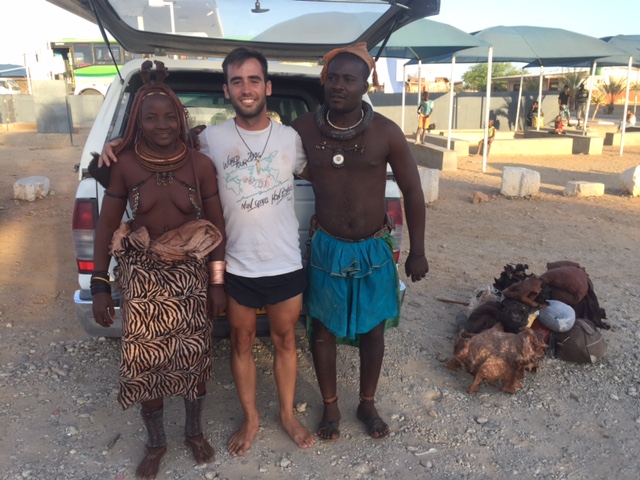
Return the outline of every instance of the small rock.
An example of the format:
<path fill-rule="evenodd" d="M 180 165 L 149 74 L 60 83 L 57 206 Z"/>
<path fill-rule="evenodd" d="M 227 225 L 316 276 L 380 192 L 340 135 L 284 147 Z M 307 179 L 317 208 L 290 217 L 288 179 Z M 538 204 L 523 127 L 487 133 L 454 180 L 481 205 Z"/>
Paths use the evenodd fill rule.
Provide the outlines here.
<path fill-rule="evenodd" d="M 479 191 L 475 191 L 473 194 L 473 204 L 476 204 L 489 202 L 489 197 L 485 194 Z"/>
<path fill-rule="evenodd" d="M 431 401 L 439 400 L 442 396 L 441 392 L 440 392 L 436 390 L 429 390 L 424 393 L 424 395 L 425 399 Z"/>
<path fill-rule="evenodd" d="M 488 418 L 484 417 L 477 417 L 476 420 L 477 423 L 481 425 L 488 423 Z"/>
<path fill-rule="evenodd" d="M 285 468 L 289 467 L 291 464 L 292 463 L 291 460 L 285 457 L 283 457 L 280 461 L 280 467 Z"/>
<path fill-rule="evenodd" d="M 296 406 L 296 410 L 298 413 L 302 413 L 306 412 L 307 408 L 307 403 L 298 403 Z"/>

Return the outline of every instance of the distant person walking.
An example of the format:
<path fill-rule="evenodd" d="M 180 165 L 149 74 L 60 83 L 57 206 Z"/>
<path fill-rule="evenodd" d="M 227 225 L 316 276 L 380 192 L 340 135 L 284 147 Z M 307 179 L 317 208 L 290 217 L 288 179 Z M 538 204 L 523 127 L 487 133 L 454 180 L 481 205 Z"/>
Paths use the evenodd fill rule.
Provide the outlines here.
<path fill-rule="evenodd" d="M 588 99 L 588 92 L 585 88 L 584 82 L 579 87 L 575 95 L 576 109 L 577 123 L 577 127 L 580 128 L 583 121 L 585 121 L 586 115 L 586 110 Z"/>
<path fill-rule="evenodd" d="M 570 115 L 569 104 L 571 96 L 569 86 L 565 85 L 563 90 L 558 97 L 559 113 L 564 123 L 566 118 L 566 125 L 569 125 L 570 121 Z"/>
<path fill-rule="evenodd" d="M 420 103 L 418 107 L 418 113 L 419 117 L 418 122 L 418 128 L 416 133 L 416 137 L 415 144 L 424 143 L 425 130 L 426 132 L 430 131 L 429 125 L 429 117 L 433 110 L 434 102 L 429 99 L 429 92 L 423 91 Z"/>

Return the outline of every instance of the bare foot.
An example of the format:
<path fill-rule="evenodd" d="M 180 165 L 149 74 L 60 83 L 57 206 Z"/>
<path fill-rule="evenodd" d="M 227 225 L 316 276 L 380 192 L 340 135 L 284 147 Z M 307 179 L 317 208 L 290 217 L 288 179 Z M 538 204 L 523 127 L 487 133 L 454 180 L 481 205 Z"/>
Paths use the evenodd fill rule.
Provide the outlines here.
<path fill-rule="evenodd" d="M 167 450 L 166 446 L 154 448 L 152 448 L 145 446 L 145 453 L 144 457 L 136 469 L 136 478 L 148 480 L 155 479 L 159 469 L 160 462 Z"/>
<path fill-rule="evenodd" d="M 361 400 L 357 410 L 357 418 L 364 423 L 368 434 L 374 439 L 378 439 L 387 436 L 389 433 L 389 427 L 380 417 L 374 405 L 374 400 Z"/>
<path fill-rule="evenodd" d="M 185 436 L 185 445 L 191 449 L 194 458 L 198 465 L 209 463 L 215 459 L 215 452 L 202 433 L 193 437 Z"/>
<path fill-rule="evenodd" d="M 234 456 L 244 456 L 250 447 L 257 433 L 260 424 L 256 422 L 256 423 L 245 421 L 237 431 L 230 438 L 227 445 L 228 451 Z"/>
<path fill-rule="evenodd" d="M 292 415 L 286 419 L 281 416 L 280 419 L 280 424 L 290 437 L 299 447 L 304 449 L 313 447 L 314 441 L 313 435 L 310 431 L 300 424 L 298 420 Z"/>
<path fill-rule="evenodd" d="M 324 402 L 324 407 L 323 416 L 318 428 L 317 434 L 321 439 L 328 440 L 337 440 L 340 436 L 339 423 L 341 416 L 337 404 L 337 397 L 336 400 L 329 402 Z"/>

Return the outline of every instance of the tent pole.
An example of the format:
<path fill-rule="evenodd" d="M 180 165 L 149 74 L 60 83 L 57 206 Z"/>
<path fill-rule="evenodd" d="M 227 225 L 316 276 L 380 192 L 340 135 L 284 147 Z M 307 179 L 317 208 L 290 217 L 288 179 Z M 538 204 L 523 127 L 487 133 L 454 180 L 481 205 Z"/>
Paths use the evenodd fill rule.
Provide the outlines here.
<path fill-rule="evenodd" d="M 493 47 L 488 47 L 488 77 L 486 93 L 485 119 L 484 128 L 484 141 L 483 156 L 482 169 L 483 173 L 486 173 L 486 168 L 488 152 L 489 148 L 488 143 L 488 127 L 490 112 L 491 89 L 492 69 L 493 51 Z"/>
<path fill-rule="evenodd" d="M 638 89 L 637 87 L 634 91 L 634 114 L 635 116 L 637 110 L 638 96 Z M 640 74 L 640 67 L 636 69 L 636 87 L 640 86 L 639 78 Z"/>
<path fill-rule="evenodd" d="M 406 65 L 403 64 L 402 70 L 403 70 L 402 84 L 401 107 L 402 105 L 401 112 L 401 129 L 405 134 L 405 113 L 406 79 Z"/>
<path fill-rule="evenodd" d="M 523 85 L 524 67 L 521 71 L 521 76 L 520 85 L 517 103 L 517 109 L 515 122 L 514 123 L 515 127 L 514 129 L 516 133 L 518 129 L 518 124 L 520 117 L 520 112 L 522 93 Z M 524 124 L 523 126 L 523 132 L 524 130 Z"/>
<path fill-rule="evenodd" d="M 586 135 L 587 129 L 587 125 L 589 117 L 590 109 L 592 99 L 593 81 L 594 83 L 596 69 L 597 61 L 594 60 L 592 66 L 591 77 L 589 78 L 588 85 L 589 89 L 588 94 L 588 98 L 586 108 L 585 117 L 583 120 L 583 135 Z"/>
<path fill-rule="evenodd" d="M 421 58 L 418 62 L 418 106 L 420 105 L 421 97 L 421 71 L 422 63 Z"/>
<path fill-rule="evenodd" d="M 626 129 L 626 114 L 629 107 L 630 80 L 631 71 L 633 59 L 633 56 L 630 56 L 628 61 L 627 80 L 626 88 L 625 105 L 623 113 L 622 128 L 620 148 L 620 156 L 624 155 L 623 154 L 624 148 L 624 144 Z"/>
<path fill-rule="evenodd" d="M 421 59 L 419 59 L 418 64 L 418 83 L 417 90 L 418 90 L 417 95 L 418 109 L 421 101 L 421 71 L 422 63 Z M 416 133 L 417 136 L 420 132 L 419 133 L 420 126 L 420 119 L 418 115 L 418 123 Z"/>
<path fill-rule="evenodd" d="M 536 129 L 538 131 L 540 130 L 542 106 L 542 95 L 543 75 L 544 69 L 543 65 L 540 65 L 539 85 L 538 100 L 537 126 Z"/>
<path fill-rule="evenodd" d="M 455 54 L 452 58 L 451 68 L 450 87 L 449 111 L 448 126 L 447 149 L 451 149 L 451 139 L 453 115 L 454 93 L 454 81 L 453 81 L 455 62 Z"/>

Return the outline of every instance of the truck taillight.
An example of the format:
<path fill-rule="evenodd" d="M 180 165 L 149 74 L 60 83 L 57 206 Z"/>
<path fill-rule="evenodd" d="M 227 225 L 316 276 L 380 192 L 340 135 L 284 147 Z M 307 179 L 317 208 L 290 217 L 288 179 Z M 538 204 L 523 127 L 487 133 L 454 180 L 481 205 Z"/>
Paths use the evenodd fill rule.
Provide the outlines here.
<path fill-rule="evenodd" d="M 95 229 L 98 215 L 97 210 L 97 199 L 77 199 L 74 206 L 72 221 L 72 236 L 75 254 L 79 273 L 92 273 L 94 270 L 94 259 L 93 255 L 95 236 Z"/>
<path fill-rule="evenodd" d="M 389 198 L 387 201 L 387 210 L 389 214 L 393 219 L 395 226 L 392 235 L 395 241 L 395 245 L 393 254 L 396 262 L 398 262 L 399 258 L 401 245 L 403 228 L 403 217 L 402 202 L 400 198 Z"/>

